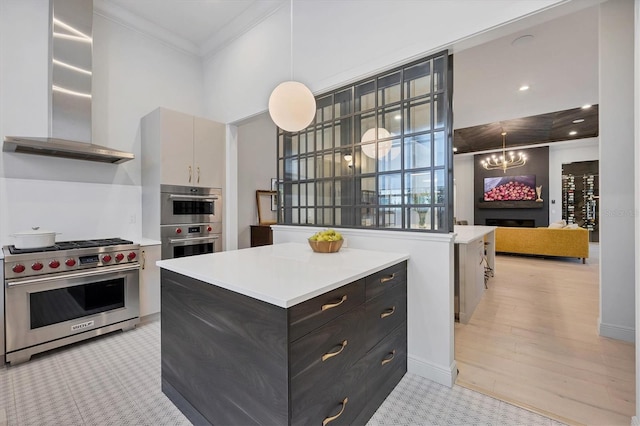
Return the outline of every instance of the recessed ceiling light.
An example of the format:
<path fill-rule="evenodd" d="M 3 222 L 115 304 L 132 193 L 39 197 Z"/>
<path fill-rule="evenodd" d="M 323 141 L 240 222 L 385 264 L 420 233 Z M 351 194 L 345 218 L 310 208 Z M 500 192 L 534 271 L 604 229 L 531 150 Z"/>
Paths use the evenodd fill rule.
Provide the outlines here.
<path fill-rule="evenodd" d="M 577 134 L 577 131 L 570 131 L 569 134 L 571 136 L 573 136 Z"/>
<path fill-rule="evenodd" d="M 459 150 L 455 147 L 453 147 L 453 152 L 457 152 Z"/>
<path fill-rule="evenodd" d="M 586 121 L 582 118 L 574 120 L 573 119 L 572 123 L 576 124 Z"/>
<path fill-rule="evenodd" d="M 527 85 L 522 85 L 519 89 L 520 91 L 524 91 L 529 90 L 530 87 Z"/>
<path fill-rule="evenodd" d="M 592 105 L 588 104 L 586 104 L 582 106 L 582 109 L 587 109 L 591 108 Z"/>

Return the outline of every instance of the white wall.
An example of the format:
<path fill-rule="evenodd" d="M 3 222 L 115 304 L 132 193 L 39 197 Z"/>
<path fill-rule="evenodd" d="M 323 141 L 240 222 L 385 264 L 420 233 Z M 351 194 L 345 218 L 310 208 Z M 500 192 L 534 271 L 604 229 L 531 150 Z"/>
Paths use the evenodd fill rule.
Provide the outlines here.
<path fill-rule="evenodd" d="M 437 50 L 450 46 L 452 42 L 560 2 L 556 0 L 503 1 L 499 0 L 459 0 L 454 2 L 410 1 L 385 1 L 367 2 L 364 8 L 361 1 L 326 0 L 321 2 L 295 1 L 293 27 L 293 52 L 294 78 L 307 84 L 315 94 Z M 223 122 L 234 122 L 266 110 L 270 93 L 277 84 L 290 78 L 290 20 L 289 9 L 286 5 L 212 57 L 206 59 L 204 68 L 206 109 L 208 118 Z"/>
<path fill-rule="evenodd" d="M 640 73 L 637 72 L 640 70 L 640 0 L 635 0 L 634 56 L 635 76 L 634 86 L 635 134 L 634 146 L 635 150 L 634 160 L 635 202 L 636 211 L 640 211 L 640 117 L 638 113 L 640 110 Z M 640 215 L 636 214 L 635 217 L 635 275 L 635 310 L 636 314 L 635 323 L 636 342 L 640 342 L 640 315 L 637 314 L 640 310 Z M 636 358 L 636 386 L 635 415 L 632 419 L 632 424 L 636 425 L 640 425 L 640 420 L 638 417 L 640 414 L 640 389 L 640 345 L 636 344 L 635 348 Z"/>
<path fill-rule="evenodd" d="M 259 189 L 269 190 L 271 178 L 276 178 L 276 151 L 276 128 L 268 113 L 264 113 L 242 122 L 238 127 L 238 205 L 242 207 L 237 210 L 238 228 L 238 248 L 245 248 L 250 247 L 250 225 L 257 225 L 257 212 L 255 191 Z"/>
<path fill-rule="evenodd" d="M 635 281 L 634 221 L 635 211 L 633 172 L 634 168 L 634 93 L 632 89 L 634 82 L 634 41 L 633 37 L 634 23 L 633 0 L 617 0 L 604 3 L 600 9 L 600 156 L 600 263 L 600 307 L 599 332 L 603 336 L 633 341 L 635 337 L 634 285 Z"/>
<path fill-rule="evenodd" d="M 0 244 L 11 244 L 8 234 L 39 225 L 62 233 L 57 239 L 116 237 L 140 239 L 140 142 L 139 121 L 142 116 L 161 105 L 199 115 L 203 113 L 202 86 L 202 72 L 199 58 L 181 53 L 146 36 L 94 13 L 93 100 L 93 142 L 117 149 L 133 152 L 137 159 L 118 165 L 0 152 L 0 200 Z M 3 0 L 0 4 L 0 105 L 0 136 L 48 136 L 47 104 L 48 18 L 48 0 Z"/>
<path fill-rule="evenodd" d="M 454 178 L 455 186 L 454 215 L 457 220 L 467 220 L 470 225 L 474 225 L 474 212 L 475 204 L 473 188 L 474 182 L 474 155 L 454 155 Z"/>

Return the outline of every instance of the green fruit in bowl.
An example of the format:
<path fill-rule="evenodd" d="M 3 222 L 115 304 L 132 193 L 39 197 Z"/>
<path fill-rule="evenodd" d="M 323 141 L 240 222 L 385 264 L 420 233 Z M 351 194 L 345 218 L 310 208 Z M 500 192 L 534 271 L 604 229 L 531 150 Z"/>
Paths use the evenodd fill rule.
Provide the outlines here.
<path fill-rule="evenodd" d="M 328 229 L 323 231 L 319 231 L 309 238 L 310 241 L 338 241 L 343 239 L 341 234 L 332 229 Z"/>

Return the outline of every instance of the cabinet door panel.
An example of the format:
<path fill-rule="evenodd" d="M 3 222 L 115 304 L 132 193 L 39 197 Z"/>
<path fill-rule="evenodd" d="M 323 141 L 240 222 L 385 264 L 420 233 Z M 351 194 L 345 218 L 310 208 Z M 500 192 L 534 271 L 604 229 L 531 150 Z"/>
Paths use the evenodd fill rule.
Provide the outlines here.
<path fill-rule="evenodd" d="M 399 283 L 406 282 L 406 261 L 405 261 L 366 277 L 366 299 L 368 300 L 377 296 L 383 292 L 393 287 Z"/>
<path fill-rule="evenodd" d="M 359 280 L 294 306 L 289 309 L 289 322 L 290 326 L 289 335 L 289 341 L 294 341 L 311 331 L 315 329 L 364 302 L 364 291 L 365 285 L 364 280 Z"/>
<path fill-rule="evenodd" d="M 162 129 L 161 133 L 162 141 L 161 146 L 157 147 L 162 150 L 161 179 L 161 184 L 186 185 L 193 185 L 193 117 L 188 115 L 173 111 L 161 109 L 161 123 Z M 191 167 L 191 172 L 192 182 L 189 182 L 189 170 Z"/>
<path fill-rule="evenodd" d="M 201 118 L 195 116 L 194 121 L 194 150 L 193 154 L 194 174 L 194 180 L 193 185 L 197 186 L 206 187 L 223 188 L 225 181 L 225 146 L 226 132 L 224 124 L 215 122 Z"/>
<path fill-rule="evenodd" d="M 407 303 L 406 284 L 402 283 L 387 291 L 375 298 L 366 302 L 366 332 L 367 336 L 366 343 L 367 350 L 373 347 L 399 325 L 407 319 Z"/>
<path fill-rule="evenodd" d="M 346 370 L 366 353 L 364 329 L 365 324 L 364 317 L 364 306 L 360 306 L 333 320 L 291 344 L 290 353 L 290 372 L 293 387 L 298 383 L 314 383 L 324 377 L 337 375 Z"/>
<path fill-rule="evenodd" d="M 393 389 L 407 370 L 407 327 L 405 321 L 383 340 L 370 351 L 363 360 L 367 365 L 367 400 L 375 399 L 380 401 L 376 404 L 380 404 Z"/>

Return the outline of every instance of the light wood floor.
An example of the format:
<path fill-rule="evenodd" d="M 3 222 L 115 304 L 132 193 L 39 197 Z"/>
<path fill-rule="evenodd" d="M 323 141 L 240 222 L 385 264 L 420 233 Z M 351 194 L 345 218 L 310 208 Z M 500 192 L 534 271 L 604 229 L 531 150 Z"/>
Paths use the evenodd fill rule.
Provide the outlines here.
<path fill-rule="evenodd" d="M 599 268 L 598 244 L 591 243 L 591 257 L 584 266 L 578 259 L 546 259 L 520 256 L 496 255 L 496 272 L 468 324 L 455 323 L 455 356 L 459 371 L 457 384 L 533 410 L 567 423 L 597 425 L 629 425 L 635 412 L 635 349 L 633 344 L 597 336 L 597 323 L 599 308 L 598 272 Z"/>

